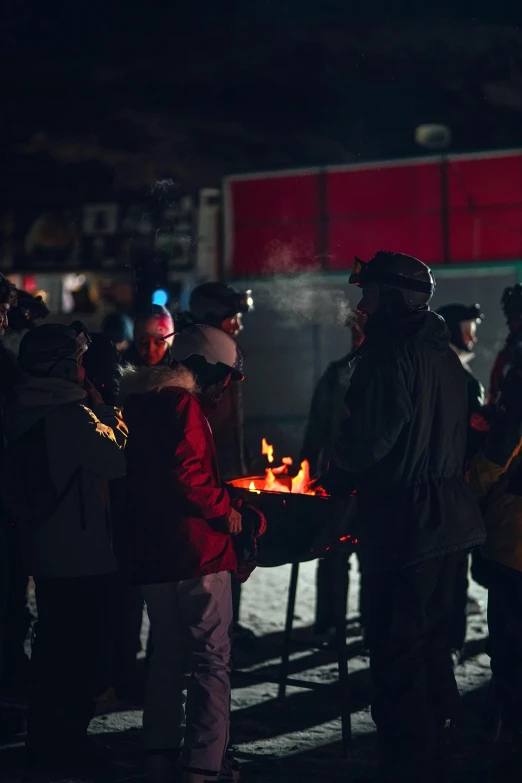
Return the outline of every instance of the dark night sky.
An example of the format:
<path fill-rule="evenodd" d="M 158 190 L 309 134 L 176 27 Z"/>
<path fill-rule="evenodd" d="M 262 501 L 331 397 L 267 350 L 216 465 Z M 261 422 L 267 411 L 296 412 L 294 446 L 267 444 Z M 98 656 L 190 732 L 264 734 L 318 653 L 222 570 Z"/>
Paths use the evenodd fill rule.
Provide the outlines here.
<path fill-rule="evenodd" d="M 8 2 L 0 35 L 3 57 L 1 104 L 3 121 L 0 133 L 4 201 L 81 199 L 115 196 L 127 190 L 139 191 L 160 175 L 174 175 L 185 188 L 218 183 L 223 174 L 240 171 L 338 162 L 416 154 L 412 131 L 420 122 L 441 121 L 452 126 L 455 150 L 522 146 L 522 31 L 508 14 L 494 18 L 495 8 L 474 4 L 473 17 L 461 3 L 458 13 L 427 3 L 419 17 L 418 5 L 390 14 L 390 2 L 358 3 L 305 0 L 171 3 L 155 1 L 53 3 L 17 2 Z"/>

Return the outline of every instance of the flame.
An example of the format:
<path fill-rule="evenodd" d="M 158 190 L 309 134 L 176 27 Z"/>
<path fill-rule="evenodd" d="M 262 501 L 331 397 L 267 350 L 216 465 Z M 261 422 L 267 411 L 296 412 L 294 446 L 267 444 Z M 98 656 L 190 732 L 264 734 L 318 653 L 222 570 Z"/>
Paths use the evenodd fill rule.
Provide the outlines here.
<path fill-rule="evenodd" d="M 264 489 L 267 491 L 273 491 L 289 493 L 289 488 L 277 481 L 275 477 L 274 473 L 269 467 L 266 472 L 266 479 Z"/>
<path fill-rule="evenodd" d="M 301 464 L 301 468 L 297 475 L 292 479 L 292 490 L 291 490 L 293 494 L 305 494 L 307 486 L 310 482 L 310 473 L 309 462 L 305 459 Z"/>
<path fill-rule="evenodd" d="M 279 475 L 282 471 L 278 468 L 267 468 L 266 475 L 265 483 L 263 487 L 263 491 L 273 491 L 296 494 L 309 494 L 314 495 L 315 491 L 308 491 L 307 487 L 310 482 L 310 470 L 308 461 L 304 460 L 301 464 L 301 468 L 297 476 L 291 479 L 291 489 L 276 479 L 276 475 Z"/>
<path fill-rule="evenodd" d="M 254 481 L 251 481 L 249 487 L 249 491 L 254 492 L 258 494 L 260 494 L 261 491 L 257 489 Z"/>
<path fill-rule="evenodd" d="M 310 482 L 310 470 L 308 461 L 306 460 L 301 463 L 301 467 L 298 474 L 290 481 L 288 477 L 288 467 L 292 465 L 293 461 L 291 457 L 283 457 L 281 466 L 275 467 L 270 467 L 266 469 L 266 475 L 264 484 L 252 481 L 249 486 L 249 490 L 255 492 L 266 491 L 316 495 L 315 491 L 311 491 L 307 489 Z M 274 449 L 264 437 L 262 440 L 262 455 L 266 455 L 269 463 L 274 463 Z M 277 480 L 276 476 L 286 476 L 285 483 Z"/>
<path fill-rule="evenodd" d="M 264 437 L 262 440 L 262 455 L 266 455 L 269 463 L 273 463 L 274 459 L 273 453 L 274 449 L 272 445 L 268 444 Z"/>

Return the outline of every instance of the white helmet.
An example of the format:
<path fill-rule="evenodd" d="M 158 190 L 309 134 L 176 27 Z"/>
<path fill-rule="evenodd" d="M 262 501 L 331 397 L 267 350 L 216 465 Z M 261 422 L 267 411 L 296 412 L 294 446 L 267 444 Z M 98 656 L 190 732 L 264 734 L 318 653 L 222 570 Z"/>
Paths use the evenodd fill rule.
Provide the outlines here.
<path fill-rule="evenodd" d="M 219 364 L 223 365 L 231 371 L 233 380 L 238 381 L 243 380 L 243 359 L 242 354 L 237 344 L 229 335 L 217 328 L 205 325 L 193 325 L 184 329 L 179 333 L 175 335 L 174 342 L 171 352 L 172 359 L 182 363 L 193 356 L 203 357 L 207 364 L 215 366 Z"/>

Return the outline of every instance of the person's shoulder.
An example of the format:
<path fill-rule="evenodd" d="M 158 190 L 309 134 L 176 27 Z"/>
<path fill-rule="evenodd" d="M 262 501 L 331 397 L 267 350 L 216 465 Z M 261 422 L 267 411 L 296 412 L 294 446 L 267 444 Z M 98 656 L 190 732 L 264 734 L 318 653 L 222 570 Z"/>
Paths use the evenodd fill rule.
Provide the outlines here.
<path fill-rule="evenodd" d="M 199 406 L 199 405 L 193 393 L 189 390 L 180 386 L 173 385 L 169 386 L 166 386 L 156 391 L 149 392 L 150 394 L 155 395 L 161 398 L 170 400 L 177 403 L 191 406 L 192 404 Z"/>
<path fill-rule="evenodd" d="M 329 374 L 333 375 L 350 367 L 354 360 L 355 352 L 350 352 L 344 356 L 339 359 L 330 362 L 326 369 L 325 374 Z"/>
<path fill-rule="evenodd" d="M 197 398 L 193 392 L 183 387 L 174 385 L 165 387 L 153 393 L 156 399 L 156 406 L 166 406 L 162 408 L 166 413 L 170 408 L 170 412 L 175 416 L 183 416 L 192 419 L 196 418 L 201 420 L 205 418 L 199 402 Z"/>

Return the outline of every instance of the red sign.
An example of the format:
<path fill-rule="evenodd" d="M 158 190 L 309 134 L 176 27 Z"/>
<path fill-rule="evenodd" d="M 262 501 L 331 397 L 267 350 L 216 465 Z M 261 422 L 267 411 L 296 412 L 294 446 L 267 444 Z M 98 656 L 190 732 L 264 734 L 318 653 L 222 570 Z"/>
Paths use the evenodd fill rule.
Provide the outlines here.
<path fill-rule="evenodd" d="M 446 164 L 436 157 L 396 162 L 387 162 L 228 178 L 225 187 L 225 259 L 231 276 L 245 276 L 284 273 L 313 268 L 337 271 L 350 269 L 355 255 L 368 259 L 378 250 L 395 250 L 416 256 L 430 264 L 444 263 L 443 236 L 447 229 L 449 263 L 462 263 L 519 260 L 522 256 L 522 150 L 447 157 Z M 448 176 L 442 177 L 444 164 Z"/>

